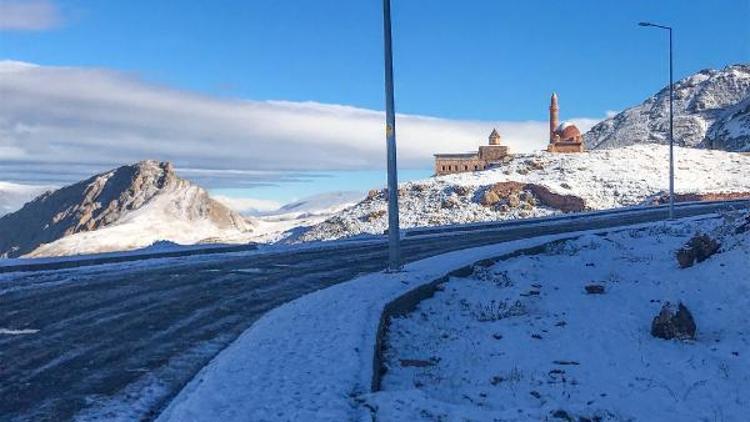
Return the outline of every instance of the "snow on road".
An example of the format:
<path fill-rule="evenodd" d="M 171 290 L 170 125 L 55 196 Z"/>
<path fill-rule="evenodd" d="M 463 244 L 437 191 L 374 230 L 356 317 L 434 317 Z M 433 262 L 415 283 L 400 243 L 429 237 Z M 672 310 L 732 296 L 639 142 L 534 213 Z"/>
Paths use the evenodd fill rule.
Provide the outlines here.
<path fill-rule="evenodd" d="M 23 335 L 34 334 L 40 331 L 37 329 L 16 329 L 0 328 L 0 335 Z"/>
<path fill-rule="evenodd" d="M 631 230 L 600 236 L 590 235 L 566 242 L 542 255 L 523 256 L 475 270 L 473 277 L 452 279 L 431 299 L 425 301 L 409 316 L 392 320 L 387 338 L 387 371 L 380 391 L 367 399 L 378 420 L 542 420 L 683 421 L 746 420 L 750 402 L 750 313 L 750 233 L 726 239 L 724 252 L 692 268 L 679 270 L 673 253 L 697 230 L 711 230 L 705 222 L 670 226 L 658 224 L 643 230 Z M 697 339 L 691 342 L 667 341 L 650 336 L 650 323 L 665 301 L 686 303 L 698 325 Z M 588 294 L 584 287 L 592 284 L 603 286 L 605 294 Z"/>

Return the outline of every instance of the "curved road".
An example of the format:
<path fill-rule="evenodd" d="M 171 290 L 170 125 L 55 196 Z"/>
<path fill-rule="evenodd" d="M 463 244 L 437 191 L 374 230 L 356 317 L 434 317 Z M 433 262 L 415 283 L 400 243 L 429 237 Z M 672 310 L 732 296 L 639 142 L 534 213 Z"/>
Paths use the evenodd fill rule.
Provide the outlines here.
<path fill-rule="evenodd" d="M 0 275 L 0 329 L 34 329 L 40 331 L 13 335 L 0 331 L 0 420 L 29 420 L 110 419 L 117 416 L 146 420 L 153 419 L 186 382 L 217 353 L 268 310 L 307 293 L 350 279 L 361 273 L 381 270 L 388 254 L 383 241 L 361 243 L 339 242 L 338 246 L 275 253 L 176 258 L 153 261 L 147 265 L 141 262 L 45 272 Z M 478 230 L 404 239 L 403 246 L 404 259 L 411 261 L 457 249 L 542 235 L 619 226 L 663 219 L 666 211 L 662 208 L 640 211 L 635 214 L 603 216 L 558 222 L 554 225 L 520 224 L 492 230 Z M 726 206 L 721 204 L 677 208 L 678 216 L 706 214 Z"/>

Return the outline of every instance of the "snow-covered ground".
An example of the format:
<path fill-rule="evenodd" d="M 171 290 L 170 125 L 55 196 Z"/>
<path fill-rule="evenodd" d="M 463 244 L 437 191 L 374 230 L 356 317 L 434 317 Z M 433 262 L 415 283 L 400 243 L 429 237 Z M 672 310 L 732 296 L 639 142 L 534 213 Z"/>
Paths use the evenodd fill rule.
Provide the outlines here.
<path fill-rule="evenodd" d="M 668 191 L 668 146 L 648 144 L 577 154 L 552 154 L 545 152 L 515 155 L 512 160 L 490 170 L 437 177 L 402 184 L 400 190 L 400 220 L 403 228 L 503 220 L 559 214 L 561 210 L 542 205 L 539 199 L 527 194 L 528 199 L 511 198 L 489 206 L 482 203 L 484 193 L 495 183 L 512 181 L 543 186 L 560 195 L 571 195 L 581 198 L 588 209 L 596 210 L 653 203 L 655 197 Z M 676 148 L 675 189 L 678 194 L 750 192 L 750 156 L 720 151 L 685 148 Z M 336 214 L 324 222 L 300 234 L 289 237 L 288 241 L 327 240 L 367 233 L 380 235 L 387 228 L 386 199 L 382 192 L 376 192 L 367 199 Z"/>
<path fill-rule="evenodd" d="M 730 420 L 738 409 L 746 409 L 750 374 L 741 357 L 750 352 L 745 331 L 750 281 L 744 269 L 750 257 L 750 233 L 724 241 L 727 250 L 692 269 L 678 270 L 672 253 L 696 230 L 709 230 L 718 225 L 717 220 L 693 219 L 669 223 L 646 224 L 602 237 L 586 232 L 547 236 L 458 251 L 409 264 L 401 274 L 372 274 L 310 294 L 269 312 L 212 361 L 179 394 L 160 417 L 159 421 L 242 420 L 377 420 L 489 420 L 493 414 L 511 415 L 510 420 L 526 420 L 529 413 L 548 417 L 547 409 L 563 399 L 575 404 L 564 408 L 573 415 L 585 406 L 615 412 L 630 392 L 635 399 L 650 393 L 649 407 L 658 399 L 667 399 L 661 412 L 673 410 L 693 399 L 692 410 L 704 405 L 712 420 Z M 380 315 L 387 303 L 458 268 L 484 259 L 574 236 L 585 236 L 549 250 L 544 256 L 514 258 L 499 265 L 514 269 L 505 288 L 504 268 L 492 267 L 480 280 L 451 280 L 435 298 L 424 302 L 412 316 L 395 322 L 387 340 L 390 369 L 384 380 L 385 391 L 372 393 L 373 355 Z M 684 300 L 693 311 L 698 323 L 698 339 L 690 344 L 659 340 L 648 337 L 648 325 L 664 300 Z M 502 320 L 481 322 L 451 313 L 445 299 L 457 302 L 461 312 L 471 315 L 473 300 L 498 301 L 508 295 L 519 297 L 523 313 Z M 593 297 L 582 294 L 583 285 L 595 281 L 605 285 L 606 294 Z M 426 378 L 434 384 L 413 384 L 416 371 L 446 375 Z M 480 381 L 497 391 L 478 391 L 476 385 Z M 493 394 L 493 402 L 485 405 L 481 394 Z M 546 266 L 559 272 L 540 276 Z M 401 367 L 401 357 L 417 365 Z M 405 337 L 401 328 L 418 330 Z M 533 384 L 535 394 L 523 390 Z M 434 315 L 422 312 L 434 306 Z M 722 388 L 722 394 L 712 391 L 708 388 Z"/>
<path fill-rule="evenodd" d="M 564 243 L 542 255 L 518 257 L 476 270 L 472 277 L 450 279 L 434 297 L 421 303 L 409 316 L 392 320 L 387 338 L 387 369 L 380 392 L 367 399 L 378 420 L 503 420 L 722 421 L 745 421 L 750 407 L 750 313 L 750 232 L 723 238 L 723 252 L 689 269 L 678 269 L 674 253 L 695 231 L 716 231 L 715 222 L 699 224 L 659 225 L 600 236 L 589 235 Z M 695 342 L 667 341 L 650 336 L 650 323 L 665 302 L 686 304 L 697 321 L 698 333 Z M 585 285 L 603 285 L 605 294 L 586 294 Z"/>

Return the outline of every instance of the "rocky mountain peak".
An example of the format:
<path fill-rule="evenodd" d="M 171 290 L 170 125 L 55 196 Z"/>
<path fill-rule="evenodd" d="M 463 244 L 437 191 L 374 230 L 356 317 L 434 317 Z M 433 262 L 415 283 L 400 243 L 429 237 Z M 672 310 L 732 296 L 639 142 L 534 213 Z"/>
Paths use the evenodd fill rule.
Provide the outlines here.
<path fill-rule="evenodd" d="M 674 125 L 675 141 L 680 145 L 692 147 L 720 149 L 731 151 L 743 151 L 750 150 L 750 127 L 743 123 L 742 109 L 738 110 L 738 106 L 750 97 L 750 64 L 736 64 L 720 69 L 704 69 L 677 82 L 674 86 Z M 627 109 L 620 113 L 599 123 L 583 136 L 589 149 L 602 149 L 613 148 L 641 143 L 667 143 L 669 126 L 669 87 L 667 86 L 638 106 Z"/>
<path fill-rule="evenodd" d="M 251 226 L 243 217 L 210 198 L 205 190 L 178 176 L 171 163 L 147 160 L 101 173 L 85 180 L 39 196 L 16 212 L 0 218 L 0 256 L 19 256 L 27 253 L 39 246 L 73 234 L 93 231 L 115 224 L 128 215 L 142 209 L 159 198 L 165 199 L 159 205 L 176 218 L 191 221 L 206 220 L 220 228 L 235 228 L 241 231 L 250 230 Z"/>

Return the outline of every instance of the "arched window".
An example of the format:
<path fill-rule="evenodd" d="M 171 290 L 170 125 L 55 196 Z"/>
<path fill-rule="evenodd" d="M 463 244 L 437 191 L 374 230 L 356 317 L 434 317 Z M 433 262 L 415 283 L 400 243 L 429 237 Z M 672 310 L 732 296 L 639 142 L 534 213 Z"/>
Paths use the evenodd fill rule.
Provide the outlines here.
<path fill-rule="evenodd" d="M 464 168 L 465 171 L 468 171 L 468 165 L 465 165 Z"/>

